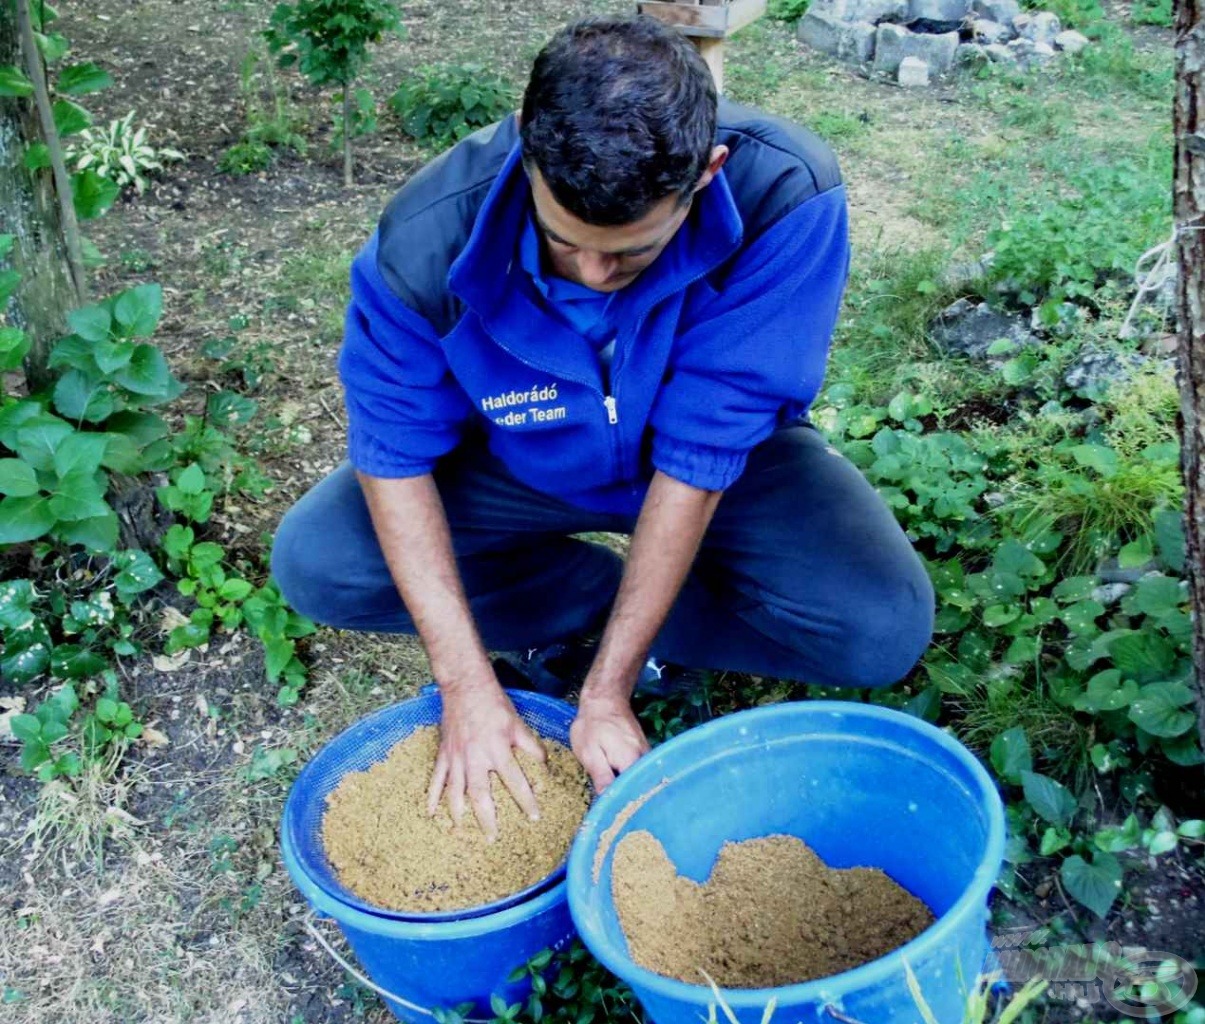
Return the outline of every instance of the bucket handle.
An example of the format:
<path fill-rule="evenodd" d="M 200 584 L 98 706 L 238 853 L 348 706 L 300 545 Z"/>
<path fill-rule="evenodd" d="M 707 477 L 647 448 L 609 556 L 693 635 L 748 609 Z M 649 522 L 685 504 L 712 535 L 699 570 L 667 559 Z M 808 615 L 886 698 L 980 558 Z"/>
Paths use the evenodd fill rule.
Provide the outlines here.
<path fill-rule="evenodd" d="M 340 967 L 362 985 L 384 998 L 400 1005 L 413 1012 L 434 1018 L 437 1014 L 432 1009 L 418 1005 L 378 985 L 361 972 L 333 947 L 328 940 L 316 926 L 317 914 L 311 910 L 302 921 L 307 932 Z M 469 1018 L 459 1018 L 465 1024 L 493 1024 L 493 1019 Z"/>
<path fill-rule="evenodd" d="M 853 1017 L 845 1013 L 830 1003 L 825 1005 L 823 1009 L 825 1013 L 841 1024 L 865 1024 L 860 1019 Z"/>

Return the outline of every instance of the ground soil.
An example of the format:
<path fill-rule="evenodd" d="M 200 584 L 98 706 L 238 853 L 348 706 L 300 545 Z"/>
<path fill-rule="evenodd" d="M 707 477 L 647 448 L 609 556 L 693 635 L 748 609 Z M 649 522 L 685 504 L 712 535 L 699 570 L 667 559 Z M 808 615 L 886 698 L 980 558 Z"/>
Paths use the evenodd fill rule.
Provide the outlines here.
<path fill-rule="evenodd" d="M 347 775 L 329 796 L 322 831 L 325 850 L 343 884 L 364 900 L 391 910 L 427 912 L 463 909 L 481 905 L 526 889 L 550 875 L 563 861 L 589 804 L 589 782 L 569 748 L 546 740 L 548 760 L 544 764 L 522 751 L 516 754 L 538 800 L 540 815 L 534 822 L 524 814 L 495 775 L 493 793 L 498 815 L 498 837 L 491 842 L 470 812 L 457 825 L 445 802 L 433 818 L 427 811 L 427 791 L 439 746 L 438 728 L 418 729 L 369 770 Z"/>
<path fill-rule="evenodd" d="M 709 879 L 702 884 L 680 876 L 659 841 L 646 831 L 629 832 L 617 845 L 612 872 L 612 894 L 633 959 L 649 970 L 698 985 L 707 977 L 728 988 L 765 988 L 803 982 L 839 973 L 884 955 L 917 936 L 935 920 L 927 907 L 877 868 L 831 869 L 797 837 L 775 836 L 723 845 Z"/>

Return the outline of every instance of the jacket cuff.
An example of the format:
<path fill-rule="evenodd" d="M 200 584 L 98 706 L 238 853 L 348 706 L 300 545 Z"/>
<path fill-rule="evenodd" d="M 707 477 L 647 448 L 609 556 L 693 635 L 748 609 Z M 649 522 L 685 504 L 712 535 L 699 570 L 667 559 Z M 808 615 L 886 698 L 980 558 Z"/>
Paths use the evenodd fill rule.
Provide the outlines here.
<path fill-rule="evenodd" d="M 689 486 L 713 492 L 724 491 L 739 479 L 746 465 L 748 453 L 679 441 L 654 433 L 651 458 L 655 468 Z"/>
<path fill-rule="evenodd" d="M 409 457 L 380 445 L 372 437 L 352 428 L 348 434 L 348 459 L 356 470 L 369 476 L 387 479 L 409 478 L 430 474 L 436 466 L 436 460 Z"/>

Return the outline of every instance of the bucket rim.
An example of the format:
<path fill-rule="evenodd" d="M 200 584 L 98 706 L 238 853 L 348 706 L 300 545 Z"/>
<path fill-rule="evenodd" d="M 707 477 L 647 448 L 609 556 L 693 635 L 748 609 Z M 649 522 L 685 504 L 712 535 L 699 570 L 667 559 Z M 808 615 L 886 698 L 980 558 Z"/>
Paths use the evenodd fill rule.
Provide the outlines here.
<path fill-rule="evenodd" d="M 805 982 L 766 988 L 729 988 L 717 986 L 732 1010 L 759 1009 L 773 998 L 779 1006 L 837 1003 L 851 991 L 870 988 L 898 974 L 905 962 L 912 965 L 929 946 L 937 945 L 971 913 L 982 913 L 986 919 L 986 900 L 997 879 L 1005 848 L 1004 808 L 995 784 L 977 757 L 956 739 L 930 723 L 900 710 L 851 701 L 818 700 L 789 702 L 737 712 L 692 729 L 662 744 L 657 751 L 708 744 L 712 736 L 750 721 L 784 716 L 858 718 L 891 722 L 932 741 L 969 773 L 984 800 L 987 829 L 984 855 L 965 891 L 947 911 L 917 936 L 888 953 L 855 968 Z M 600 823 L 605 816 L 610 827 L 619 811 L 654 788 L 651 784 L 659 769 L 648 755 L 618 777 L 591 806 L 571 850 L 567 877 L 570 912 L 583 943 L 606 968 L 639 992 L 645 990 L 658 998 L 705 1006 L 715 1000 L 710 986 L 671 979 L 644 968 L 606 937 L 599 920 L 585 910 L 586 892 L 596 884 L 592 878 L 594 857 L 605 831 Z"/>
<path fill-rule="evenodd" d="M 281 815 L 280 830 L 282 845 L 287 834 L 297 871 L 333 900 L 360 913 L 393 921 L 444 923 L 488 916 L 508 908 L 520 905 L 565 882 L 570 850 L 551 872 L 522 890 L 475 906 L 443 911 L 400 911 L 376 906 L 358 898 L 353 903 L 337 892 L 333 892 L 309 870 L 304 860 L 298 855 L 293 833 L 300 815 L 299 807 L 306 801 L 304 782 L 323 768 L 322 758 L 325 752 L 354 733 L 369 730 L 378 722 L 397 714 L 401 707 L 435 703 L 442 718 L 442 698 L 436 684 L 428 684 L 412 696 L 393 702 L 357 719 L 328 739 L 308 760 L 290 786 Z M 543 709 L 550 714 L 575 716 L 577 710 L 566 701 L 539 692 L 508 688 L 503 690 L 512 703 Z"/>

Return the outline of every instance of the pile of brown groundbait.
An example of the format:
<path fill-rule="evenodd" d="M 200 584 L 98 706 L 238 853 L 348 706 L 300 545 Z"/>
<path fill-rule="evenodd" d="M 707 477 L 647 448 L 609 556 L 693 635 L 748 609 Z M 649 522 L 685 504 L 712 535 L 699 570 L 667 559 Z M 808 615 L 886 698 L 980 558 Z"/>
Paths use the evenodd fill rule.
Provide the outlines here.
<path fill-rule="evenodd" d="M 617 847 L 612 870 L 612 894 L 632 957 L 644 968 L 694 984 L 704 984 L 703 970 L 723 988 L 760 988 L 794 984 L 838 973 L 882 956 L 915 937 L 935 920 L 927 907 L 876 868 L 831 869 L 797 837 L 779 836 L 725 844 L 706 884 L 679 877 L 660 842 L 648 832 L 638 831 L 626 834 Z"/>
<path fill-rule="evenodd" d="M 329 796 L 321 830 L 326 853 L 341 882 L 361 899 L 388 910 L 420 912 L 448 911 L 476 906 L 516 893 L 546 877 L 562 863 L 590 802 L 588 779 L 573 754 L 563 745 L 545 740 L 548 759 L 545 765 L 521 751 L 516 754 L 538 800 L 540 820 L 530 821 L 497 778 L 493 777 L 493 794 L 498 814 L 498 838 L 490 844 L 469 808 L 459 826 L 453 822 L 445 800 L 434 817 L 427 815 L 427 794 L 439 745 L 438 728 L 421 728 L 393 748 L 386 758 L 366 771 L 348 774 Z"/>

